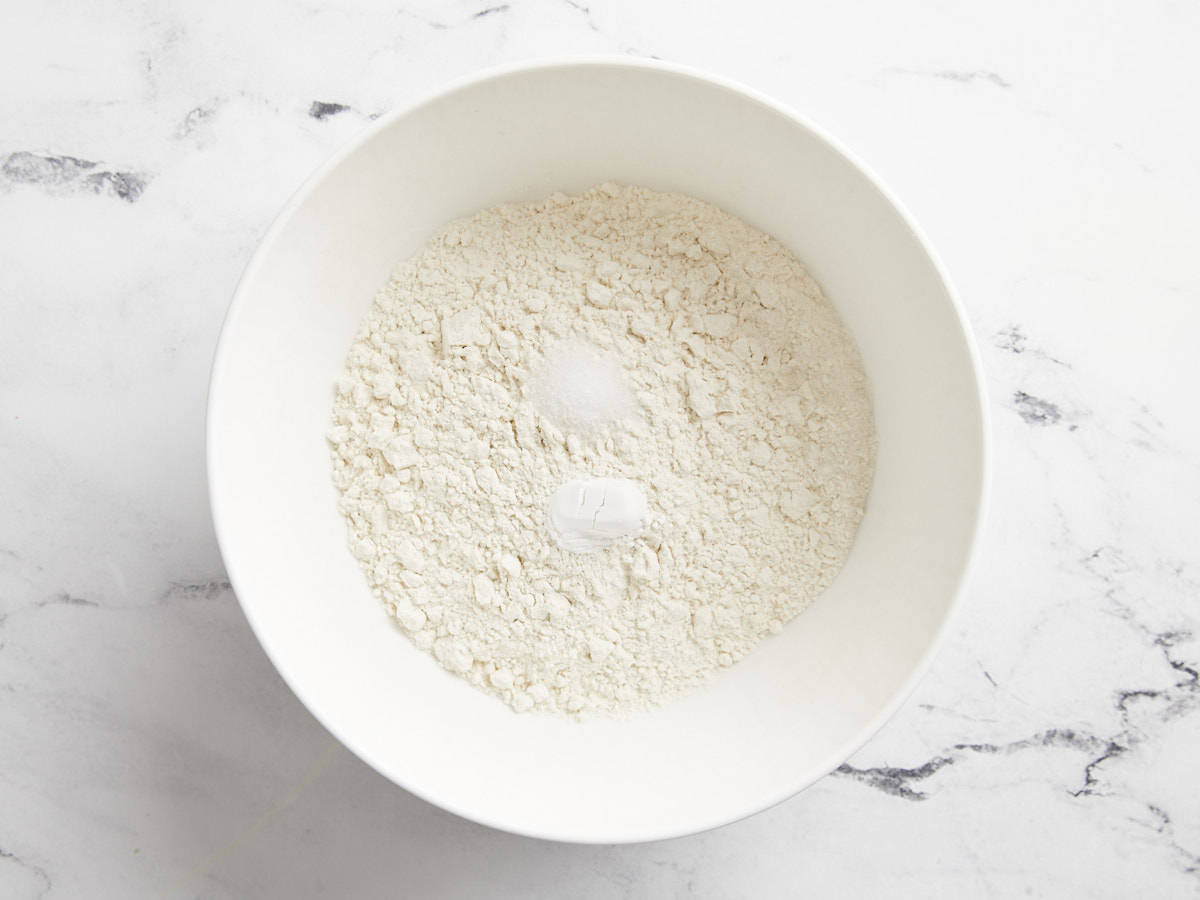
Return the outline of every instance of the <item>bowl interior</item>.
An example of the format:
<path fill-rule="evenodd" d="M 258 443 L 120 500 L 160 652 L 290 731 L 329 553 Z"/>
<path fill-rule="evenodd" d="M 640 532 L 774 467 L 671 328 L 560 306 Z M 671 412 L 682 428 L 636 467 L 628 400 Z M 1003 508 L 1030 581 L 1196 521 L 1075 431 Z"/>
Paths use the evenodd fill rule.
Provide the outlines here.
<path fill-rule="evenodd" d="M 815 131 L 767 104 L 727 86 L 664 67 L 609 63 L 532 67 L 478 80 L 380 123 L 315 177 L 277 222 L 245 275 L 222 336 L 211 387 L 209 419 L 210 490 L 222 552 L 246 614 L 268 654 L 300 698 L 339 739 L 388 778 L 455 812 L 508 830 L 560 839 L 609 842 L 667 837 L 721 824 L 779 801 L 838 764 L 883 721 L 919 674 L 957 594 L 977 525 L 984 473 L 984 426 L 972 349 L 948 288 L 917 234 L 874 183 Z M 834 585 L 809 610 L 706 689 L 629 720 L 570 721 L 541 715 L 519 715 L 444 671 L 392 626 L 348 553 L 325 444 L 333 387 L 354 332 L 390 269 L 450 220 L 494 204 L 583 189 L 607 179 L 693 194 L 735 213 L 788 245 L 817 277 L 859 343 L 871 381 L 880 446 L 870 506 L 848 564 Z"/>

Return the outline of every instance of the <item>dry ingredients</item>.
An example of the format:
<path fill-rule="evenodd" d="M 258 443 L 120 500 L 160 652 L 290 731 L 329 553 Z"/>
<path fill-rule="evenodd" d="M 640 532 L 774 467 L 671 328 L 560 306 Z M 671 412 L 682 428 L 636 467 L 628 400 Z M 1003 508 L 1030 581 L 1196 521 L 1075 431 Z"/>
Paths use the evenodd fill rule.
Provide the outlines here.
<path fill-rule="evenodd" d="M 782 244 L 697 198 L 605 183 L 582 194 L 496 207 L 448 227 L 395 273 L 373 303 L 338 385 L 331 431 L 334 477 L 349 525 L 350 544 L 375 594 L 415 644 L 444 666 L 523 711 L 618 712 L 645 707 L 702 683 L 781 628 L 832 582 L 850 550 L 872 480 L 875 440 L 867 384 L 855 346 L 815 282 Z M 591 513 L 603 513 L 594 491 L 616 484 L 625 512 L 595 521 L 594 541 L 568 547 L 546 520 L 552 497 L 573 489 L 580 508 L 573 520 L 560 494 L 556 529 Z"/>

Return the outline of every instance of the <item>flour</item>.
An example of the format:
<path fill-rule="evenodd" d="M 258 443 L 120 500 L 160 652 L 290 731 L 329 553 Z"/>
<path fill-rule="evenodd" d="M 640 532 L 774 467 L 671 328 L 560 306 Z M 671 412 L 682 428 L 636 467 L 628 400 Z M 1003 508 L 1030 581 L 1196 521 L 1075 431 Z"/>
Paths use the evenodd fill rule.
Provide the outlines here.
<path fill-rule="evenodd" d="M 375 594 L 413 642 L 445 667 L 523 711 L 618 712 L 649 706 L 702 683 L 776 632 L 832 582 L 850 550 L 870 486 L 876 447 L 866 381 L 855 346 L 813 279 L 781 244 L 709 204 L 685 196 L 605 183 L 583 194 L 490 209 L 447 228 L 397 271 L 375 300 L 337 387 L 332 430 L 334 480 L 349 524 L 350 544 Z M 547 503 L 565 484 L 617 478 L 644 490 L 646 527 L 598 552 L 570 552 L 547 534 Z M 606 388 L 573 406 L 587 378 L 548 407 L 539 374 L 562 366 L 554 347 L 591 345 L 604 360 L 617 360 L 633 399 L 618 416 L 608 415 L 615 395 Z"/>

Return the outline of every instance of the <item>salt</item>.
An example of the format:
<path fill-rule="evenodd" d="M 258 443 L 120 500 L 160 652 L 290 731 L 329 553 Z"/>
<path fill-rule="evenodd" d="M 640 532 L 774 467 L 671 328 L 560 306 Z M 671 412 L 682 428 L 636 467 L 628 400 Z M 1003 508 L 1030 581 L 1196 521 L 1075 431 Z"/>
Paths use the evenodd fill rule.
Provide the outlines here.
<path fill-rule="evenodd" d="M 537 409 L 563 431 L 591 432 L 605 424 L 629 418 L 636 414 L 637 406 L 632 390 L 619 363 L 587 342 L 576 340 L 566 340 L 553 345 L 532 374 L 532 400 Z"/>

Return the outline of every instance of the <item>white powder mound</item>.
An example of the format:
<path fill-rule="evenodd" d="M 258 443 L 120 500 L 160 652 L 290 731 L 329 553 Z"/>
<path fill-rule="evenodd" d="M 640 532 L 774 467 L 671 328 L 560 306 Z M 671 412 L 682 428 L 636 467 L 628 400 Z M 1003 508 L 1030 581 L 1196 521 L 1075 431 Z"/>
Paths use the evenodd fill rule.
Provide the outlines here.
<path fill-rule="evenodd" d="M 556 342 L 549 349 L 541 363 L 534 367 L 530 395 L 536 409 L 562 430 L 590 432 L 600 426 L 636 415 L 637 406 L 627 379 L 616 359 L 605 356 L 590 344 L 575 340 Z"/>
<path fill-rule="evenodd" d="M 490 209 L 447 228 L 394 273 L 366 318 L 337 389 L 332 430 L 333 470 L 355 553 L 376 596 L 414 642 L 445 667 L 523 711 L 623 712 L 652 705 L 705 682 L 805 608 L 837 575 L 852 545 L 873 473 L 875 440 L 866 380 L 855 346 L 818 286 L 783 245 L 732 216 L 694 198 L 605 183 L 583 194 Z M 647 524 L 631 538 L 591 553 L 571 553 L 546 533 L 547 502 L 563 484 L 583 479 L 624 479 L 645 491 Z M 554 349 L 591 345 L 605 368 L 602 390 L 558 380 L 549 393 L 534 377 L 561 368 Z M 614 414 L 612 386 L 624 381 L 634 393 L 636 415 Z"/>

